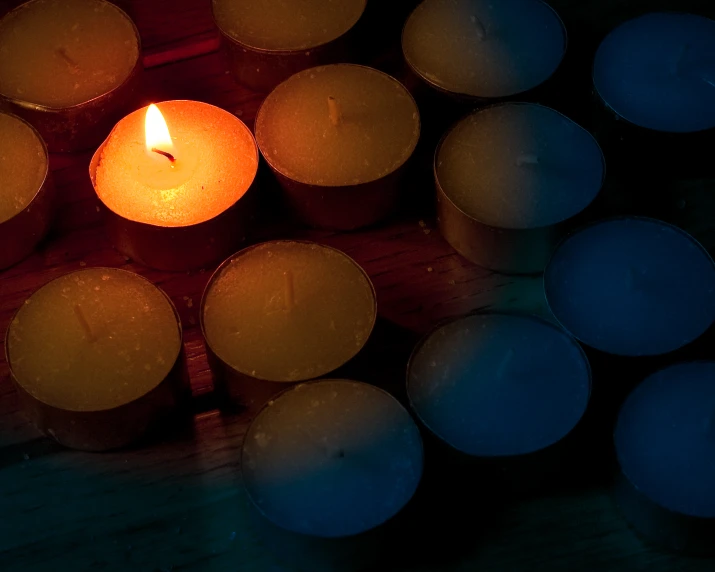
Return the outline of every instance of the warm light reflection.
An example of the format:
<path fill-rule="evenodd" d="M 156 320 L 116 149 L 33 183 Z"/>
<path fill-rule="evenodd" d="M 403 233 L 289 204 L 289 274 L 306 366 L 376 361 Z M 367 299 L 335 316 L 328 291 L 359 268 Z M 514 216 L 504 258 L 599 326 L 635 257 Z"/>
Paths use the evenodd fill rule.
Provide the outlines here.
<path fill-rule="evenodd" d="M 147 109 L 145 124 L 145 128 L 146 146 L 148 153 L 155 149 L 169 153 L 173 152 L 173 143 L 166 123 L 160 111 L 156 105 L 152 104 Z"/>

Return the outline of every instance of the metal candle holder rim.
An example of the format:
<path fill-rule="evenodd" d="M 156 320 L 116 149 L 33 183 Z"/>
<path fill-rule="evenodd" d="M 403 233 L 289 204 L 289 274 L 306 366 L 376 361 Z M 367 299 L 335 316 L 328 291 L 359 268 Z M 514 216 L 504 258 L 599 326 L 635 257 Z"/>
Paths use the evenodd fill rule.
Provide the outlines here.
<path fill-rule="evenodd" d="M 393 395 L 381 387 L 361 381 L 342 378 L 323 378 L 319 379 L 313 379 L 297 383 L 282 390 L 274 396 L 260 408 L 250 422 L 241 440 L 239 459 L 239 466 L 244 467 L 244 454 L 245 444 L 252 427 L 261 414 L 285 394 L 305 385 L 326 382 L 348 382 L 366 385 L 387 396 L 405 412 L 416 427 L 420 445 L 420 476 L 418 480 L 418 484 L 422 479 L 424 471 L 424 444 L 423 439 L 409 410 Z M 276 526 L 285 530 L 290 530 L 271 519 L 253 497 L 244 482 L 244 489 L 251 503 L 259 512 L 265 518 Z M 344 536 L 319 536 L 319 538 L 335 539 L 348 538 L 353 538 L 366 533 L 386 523 L 403 509 L 407 502 L 397 512 L 375 527 Z M 415 495 L 414 490 L 410 499 Z"/>
<path fill-rule="evenodd" d="M 304 73 L 312 69 L 337 66 L 349 66 L 366 69 L 381 74 L 396 84 L 402 87 L 407 95 L 414 105 L 417 111 L 418 135 L 412 148 L 409 154 L 405 160 L 390 171 L 376 178 L 360 182 L 340 185 L 328 184 L 323 184 L 301 181 L 286 173 L 269 160 L 261 150 L 261 154 L 271 169 L 287 179 L 310 187 L 323 188 L 332 188 L 336 189 L 345 188 L 355 188 L 370 184 L 383 179 L 394 173 L 408 162 L 413 155 L 419 141 L 419 137 L 421 132 L 421 119 L 418 106 L 409 90 L 397 79 L 382 71 L 372 67 L 364 65 L 351 63 L 334 63 L 301 70 L 277 86 L 261 103 L 256 114 L 256 125 L 258 124 L 258 120 L 270 95 L 281 85 L 300 73 Z M 260 150 L 260 145 L 256 136 L 256 142 Z"/>
<path fill-rule="evenodd" d="M 96 0 L 111 6 L 120 12 L 131 24 L 137 44 L 137 59 L 133 67 L 122 82 L 109 90 L 90 99 L 70 106 L 56 107 L 34 103 L 12 97 L 0 93 L 0 101 L 4 99 L 10 103 L 26 109 L 30 109 L 47 113 L 54 113 L 58 114 L 73 110 L 109 97 L 130 82 L 137 72 L 137 69 L 143 67 L 142 60 L 142 47 L 140 34 L 132 18 L 121 8 L 115 4 L 106 0 Z M 23 9 L 28 5 L 40 0 L 29 0 L 12 9 L 4 16 L 0 20 L 16 11 Z"/>
<path fill-rule="evenodd" d="M 340 38 L 352 30 L 363 17 L 367 6 L 367 0 L 362 0 L 363 4 L 363 9 L 359 17 L 352 25 L 352 26 L 334 38 L 317 45 L 306 48 L 285 48 L 271 49 L 256 47 L 239 40 L 222 29 L 217 20 L 215 15 L 214 4 L 214 0 L 211 0 L 211 9 L 212 19 L 216 27 L 224 38 L 232 43 L 237 45 L 245 50 L 268 55 L 288 55 L 304 53 L 322 49 Z"/>
<path fill-rule="evenodd" d="M 593 387 L 593 378 L 591 365 L 583 348 L 577 339 L 567 330 L 559 324 L 555 324 L 535 314 L 515 311 L 476 310 L 457 317 L 446 318 L 440 321 L 435 325 L 418 341 L 410 355 L 406 369 L 405 386 L 408 404 L 410 409 L 424 427 L 451 450 L 473 458 L 500 459 L 520 458 L 526 455 L 531 455 L 552 447 L 564 441 L 574 430 L 585 414 L 591 399 Z M 578 352 L 582 359 L 587 372 L 588 390 L 587 405 L 576 424 L 557 441 L 537 450 L 524 453 L 505 455 L 473 455 L 455 447 L 441 436 L 438 432 L 425 421 L 413 402 L 410 390 L 410 374 L 416 358 L 423 346 L 433 335 L 446 326 L 474 316 L 504 316 L 521 318 L 539 323 L 556 331 L 564 336 Z"/>
<path fill-rule="evenodd" d="M 407 57 L 404 50 L 404 43 L 405 31 L 408 23 L 414 13 L 421 5 L 426 0 L 421 0 L 410 13 L 406 19 L 401 32 L 401 39 L 400 43 L 403 59 L 413 73 L 432 88 L 445 95 L 451 96 L 463 100 L 475 102 L 486 101 L 491 101 L 509 98 L 521 94 L 526 94 L 542 85 L 554 76 L 564 61 L 568 47 L 568 31 L 562 19 L 558 13 L 550 4 L 543 0 L 537 0 L 551 10 L 559 24 L 563 33 L 563 49 L 561 58 L 558 64 L 551 73 L 538 84 L 522 91 L 493 97 L 475 95 L 452 91 L 439 85 L 433 80 L 425 76 L 414 67 Z"/>
<path fill-rule="evenodd" d="M 168 227 L 158 224 L 141 221 L 135 221 L 113 210 L 100 199 L 102 205 L 116 215 L 117 217 L 150 227 L 165 229 L 184 229 L 197 228 L 202 225 L 209 224 L 214 220 L 214 218 L 235 207 L 248 192 L 254 183 L 258 174 L 259 162 L 259 150 L 254 136 L 246 124 L 239 118 L 222 108 L 203 102 L 199 102 L 191 100 L 167 100 L 158 103 L 181 102 L 186 102 L 197 103 L 215 108 L 231 116 L 239 122 L 251 137 L 254 143 L 254 148 L 256 163 L 256 169 L 253 175 L 253 180 L 244 193 L 233 203 L 223 211 L 210 218 L 203 221 L 192 224 Z M 89 169 L 89 174 L 92 185 L 98 198 L 96 182 L 96 172 L 99 165 L 101 156 L 104 148 L 114 132 L 118 124 L 118 122 L 104 141 L 100 144 L 90 160 Z M 120 120 L 120 122 L 130 115 L 140 112 L 148 106 L 145 106 L 132 112 Z"/>
<path fill-rule="evenodd" d="M 202 294 L 199 309 L 199 322 L 202 335 L 209 349 L 229 368 L 241 375 L 261 381 L 272 383 L 282 383 L 289 386 L 317 380 L 313 377 L 300 380 L 294 380 L 288 381 L 267 379 L 239 370 L 225 360 L 214 351 L 209 340 L 206 330 L 204 318 L 204 311 L 207 297 L 211 287 L 221 274 L 231 263 L 250 251 L 267 244 L 286 243 L 297 243 L 309 245 L 316 245 L 336 252 L 350 260 L 355 267 L 359 269 L 370 287 L 373 303 L 373 316 L 365 343 L 345 363 L 356 356 L 364 347 L 372 334 L 377 320 L 377 300 L 375 288 L 367 272 L 351 257 L 344 252 L 334 247 L 307 240 L 277 239 L 253 244 L 242 249 L 230 256 L 218 266 L 209 279 Z M 331 373 L 327 371 L 324 375 Z"/>
<path fill-rule="evenodd" d="M 565 243 L 575 235 L 592 227 L 611 222 L 627 220 L 635 220 L 645 222 L 654 223 L 670 228 L 689 240 L 698 247 L 700 251 L 707 259 L 714 268 L 715 262 L 710 254 L 707 250 L 697 239 L 687 232 L 679 227 L 670 223 L 650 217 L 633 215 L 620 215 L 594 221 L 583 225 L 566 234 L 557 244 L 553 250 L 544 271 L 544 278 L 549 270 L 551 265 L 559 251 Z M 544 279 L 544 292 L 545 298 L 549 311 L 560 327 L 575 339 L 582 344 L 592 347 L 578 336 L 569 330 L 565 326 L 553 311 L 546 280 Z M 613 355 L 617 355 L 625 357 L 643 357 L 662 354 L 644 354 L 640 355 L 622 354 L 611 352 L 603 352 Z M 675 348 L 668 353 L 675 352 L 679 348 Z M 690 340 L 686 343 L 690 343 L 695 340 Z"/>
<path fill-rule="evenodd" d="M 433 161 L 433 174 L 436 185 L 439 191 L 450 204 L 465 217 L 484 226 L 501 230 L 535 230 L 547 228 L 564 222 L 577 215 L 579 212 L 571 213 L 568 217 L 539 226 L 520 227 L 500 226 L 485 223 L 473 216 L 463 211 L 444 190 L 437 174 L 439 154 L 444 143 L 458 125 L 468 117 L 499 107 L 523 105 L 543 108 L 557 114 L 588 135 L 599 152 L 601 160 L 601 179 L 598 191 L 584 208 L 588 208 L 600 193 L 606 180 L 606 163 L 604 154 L 596 138 L 586 129 L 562 113 L 550 107 L 541 104 L 522 101 L 505 101 L 494 103 L 471 111 L 460 118 L 450 126 L 440 139 L 435 149 Z"/>
<path fill-rule="evenodd" d="M 176 355 L 172 361 L 172 368 L 180 358 L 183 350 L 183 330 L 179 313 L 173 302 L 164 290 L 143 276 L 125 269 L 120 268 L 99 266 L 100 267 L 90 267 L 77 270 L 58 276 L 50 280 L 35 290 L 30 297 L 43 288 L 53 282 L 62 278 L 88 270 L 102 270 L 117 271 L 137 277 L 154 287 L 160 292 L 169 305 L 175 318 L 178 332 L 179 340 L 178 349 Z M 4 338 L 5 358 L 7 364 L 10 371 L 10 376 L 16 383 L 20 384 L 14 372 L 9 350 L 9 338 L 11 327 L 20 311 L 24 306 L 24 301 L 14 312 L 6 330 Z M 118 405 L 114 407 L 106 409 L 78 410 L 62 408 L 62 410 L 77 413 L 95 413 L 105 411 L 110 411 L 122 405 Z M 140 396 L 135 397 L 132 401 L 136 401 L 145 397 L 156 388 L 156 386 L 148 389 L 145 393 Z M 32 398 L 43 403 L 47 406 L 56 408 L 56 406 L 45 402 L 31 394 Z M 157 385 L 160 385 L 163 381 L 170 373 L 171 368 Z"/>

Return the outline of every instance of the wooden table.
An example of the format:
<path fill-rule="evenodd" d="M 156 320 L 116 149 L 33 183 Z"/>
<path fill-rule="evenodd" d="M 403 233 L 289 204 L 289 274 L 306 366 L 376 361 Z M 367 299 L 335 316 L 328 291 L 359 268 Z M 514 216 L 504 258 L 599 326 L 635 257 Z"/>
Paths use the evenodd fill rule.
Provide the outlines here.
<path fill-rule="evenodd" d="M 91 152 L 51 157 L 51 168 L 61 197 L 55 229 L 30 258 L 0 274 L 0 332 L 5 332 L 12 313 L 34 290 L 50 280 L 81 267 L 106 266 L 126 268 L 147 277 L 170 294 L 181 315 L 196 410 L 192 424 L 183 432 L 152 437 L 134 448 L 102 455 L 69 451 L 40 436 L 20 412 L 4 358 L 0 358 L 0 570 L 29 572 L 68 570 L 212 571 L 216 570 L 283 571 L 246 525 L 244 500 L 239 485 L 239 446 L 248 421 L 246 415 L 219 413 L 211 399 L 212 381 L 198 324 L 199 299 L 212 269 L 190 273 L 164 273 L 145 268 L 117 254 L 106 240 L 87 172 Z M 517 278 L 498 275 L 472 265 L 453 252 L 435 228 L 429 179 L 408 188 L 403 212 L 377 228 L 345 234 L 309 230 L 294 224 L 278 205 L 269 206 L 254 241 L 284 236 L 315 240 L 344 250 L 367 270 L 377 290 L 380 317 L 376 333 L 363 356 L 345 373 L 401 393 L 407 357 L 416 340 L 438 320 L 482 308 L 527 310 L 548 317 L 540 277 Z M 446 510 L 446 519 L 420 524 L 383 569 L 402 570 L 519 570 L 702 571 L 715 569 L 715 562 L 660 553 L 642 544 L 618 514 L 604 485 L 575 485 L 568 490 L 510 504 L 487 532 L 444 535 L 454 511 Z M 251 125 L 262 97 L 236 85 L 227 74 L 211 18 L 209 0 L 125 0 L 142 34 L 146 68 L 145 103 L 169 99 L 197 99 L 225 108 Z M 713 247 L 713 223 L 698 209 L 684 209 L 680 222 Z M 568 11 L 575 22 L 588 22 L 590 10 L 612 10 L 618 1 L 553 2 Z M 713 185 L 707 181 L 689 182 L 687 192 L 702 199 Z"/>

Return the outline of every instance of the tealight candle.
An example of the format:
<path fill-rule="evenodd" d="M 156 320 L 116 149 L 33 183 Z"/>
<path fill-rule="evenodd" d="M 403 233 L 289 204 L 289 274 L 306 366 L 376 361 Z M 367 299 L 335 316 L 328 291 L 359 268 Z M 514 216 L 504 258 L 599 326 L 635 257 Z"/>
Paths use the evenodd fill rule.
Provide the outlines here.
<path fill-rule="evenodd" d="M 614 434 L 617 456 L 621 471 L 621 478 L 616 491 L 616 498 L 623 514 L 645 538 L 673 550 L 702 553 L 713 553 L 715 532 L 715 433 L 715 362 L 689 362 L 675 365 L 655 373 L 638 386 L 627 399 L 620 413 Z"/>
<path fill-rule="evenodd" d="M 244 485 L 250 499 L 262 516 L 264 538 L 274 553 L 298 566 L 308 563 L 308 570 L 351 570 L 364 567 L 377 554 L 374 550 L 379 544 L 378 528 L 399 512 L 413 496 L 422 475 L 423 453 L 419 430 L 405 409 L 389 394 L 371 385 L 350 380 L 323 380 L 294 386 L 269 403 L 252 422 L 244 439 L 241 462 Z"/>
<path fill-rule="evenodd" d="M 9 104 L 12 111 L 34 125 L 43 137 L 50 151 L 74 151 L 96 145 L 133 103 L 141 68 L 139 35 L 132 21 L 121 9 L 104 0 L 31 0 L 8 13 L 0 22 L 0 96 Z"/>
<path fill-rule="evenodd" d="M 555 449 L 576 426 L 586 411 L 591 389 L 590 367 L 578 343 L 562 330 L 542 320 L 529 316 L 490 313 L 467 316 L 441 326 L 426 336 L 415 349 L 408 367 L 407 390 L 412 409 L 431 433 L 451 448 L 470 458 L 492 461 L 500 466 L 510 463 L 513 474 L 500 475 L 520 481 L 537 481 L 555 467 L 544 461 L 544 453 Z"/>
<path fill-rule="evenodd" d="M 299 2 L 285 2 L 278 0 L 212 0 L 213 13 L 216 24 L 222 34 L 229 58 L 230 70 L 237 81 L 256 91 L 269 91 L 296 72 L 315 66 L 349 60 L 352 50 L 350 32 L 361 17 L 366 7 L 366 0 L 336 0 L 326 3 L 322 0 L 303 0 Z"/>
<path fill-rule="evenodd" d="M 567 222 L 591 203 L 600 191 L 605 175 L 604 160 L 600 148 L 589 133 L 558 112 L 540 105 L 524 103 L 504 103 L 474 112 L 457 123 L 442 140 L 435 155 L 435 175 L 437 191 L 439 227 L 446 240 L 467 259 L 490 269 L 506 272 L 533 273 L 542 271 Z"/>
<path fill-rule="evenodd" d="M 488 0 L 424 0 L 411 14 L 403 30 L 402 47 L 405 59 L 412 70 L 425 82 L 438 90 L 463 97 L 484 99 L 503 98 L 528 91 L 544 82 L 554 73 L 563 58 L 566 47 L 566 32 L 558 16 L 548 4 L 539 0 L 502 0 L 495 2 Z"/>
<path fill-rule="evenodd" d="M 176 406 L 184 392 L 181 330 L 176 311 L 166 295 L 142 277 L 123 270 L 107 268 L 92 268 L 71 273 L 51 281 L 28 298 L 15 315 L 7 331 L 6 350 L 12 378 L 18 390 L 23 408 L 39 429 L 66 446 L 87 450 L 104 450 L 126 445 L 141 435 L 159 415 Z"/>
<path fill-rule="evenodd" d="M 51 222 L 52 190 L 47 152 L 40 136 L 31 126 L 16 116 L 0 113 L 0 269 L 11 266 L 29 254 L 46 233 Z"/>
<path fill-rule="evenodd" d="M 219 381 L 230 381 L 246 405 L 261 404 L 267 397 L 284 388 L 285 384 L 320 377 L 338 368 L 356 355 L 367 341 L 376 319 L 375 294 L 370 280 L 361 268 L 344 253 L 329 247 L 307 242 L 273 241 L 250 247 L 233 256 L 218 268 L 206 287 L 201 306 L 201 323 L 213 369 Z"/>
<path fill-rule="evenodd" d="M 294 75 L 276 88 L 265 100 L 258 113 L 256 121 L 256 139 L 263 155 L 278 178 L 288 198 L 302 219 L 315 226 L 340 229 L 352 229 L 371 224 L 383 217 L 391 210 L 397 198 L 399 178 L 419 139 L 420 121 L 416 104 L 405 88 L 392 77 L 371 68 L 348 64 L 339 64 L 309 69 Z"/>
<path fill-rule="evenodd" d="M 545 272 L 545 292 L 548 303 L 557 320 L 580 341 L 600 351 L 621 356 L 653 356 L 673 351 L 695 340 L 715 322 L 715 265 L 706 251 L 696 240 L 678 228 L 654 219 L 625 217 L 606 220 L 586 227 L 563 241 L 556 250 Z"/>
<path fill-rule="evenodd" d="M 120 121 L 96 153 L 90 166 L 90 174 L 98 197 L 107 209 L 107 231 L 116 249 L 146 265 L 164 270 L 182 270 L 202 267 L 225 257 L 236 249 L 245 236 L 251 206 L 249 193 L 258 169 L 258 150 L 250 130 L 238 118 L 223 110 L 207 104 L 193 101 L 168 101 L 134 112 Z"/>

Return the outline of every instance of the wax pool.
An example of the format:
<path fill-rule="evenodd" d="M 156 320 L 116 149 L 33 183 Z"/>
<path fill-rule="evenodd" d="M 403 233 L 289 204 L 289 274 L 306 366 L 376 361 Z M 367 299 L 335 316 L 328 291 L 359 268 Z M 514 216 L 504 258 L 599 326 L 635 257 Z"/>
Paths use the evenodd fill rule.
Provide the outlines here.
<path fill-rule="evenodd" d="M 304 50 L 319 46 L 337 38 L 352 28 L 361 16 L 365 8 L 366 0 L 333 0 L 327 3 L 323 0 L 303 0 L 296 2 L 287 2 L 279 0 L 213 0 L 213 11 L 216 22 L 223 31 L 242 44 L 254 48 L 266 50 Z"/>
<path fill-rule="evenodd" d="M 715 267 L 711 258 L 699 243 L 682 230 L 657 220 L 642 218 L 618 218 L 597 223 L 583 229 L 565 240 L 555 252 L 545 272 L 545 291 L 550 308 L 561 324 L 583 343 L 607 353 L 630 356 L 658 355 L 675 350 L 696 339 L 709 328 L 715 319 Z"/>
<path fill-rule="evenodd" d="M 590 396 L 590 368 L 578 344 L 560 329 L 534 318 L 514 315 L 484 314 L 459 319 L 438 329 L 428 336 L 415 351 L 408 370 L 408 394 L 415 412 L 428 428 L 452 447 L 467 454 L 484 457 L 521 455 L 537 451 L 556 443 L 572 430 L 585 412 Z"/>
<path fill-rule="evenodd" d="M 314 378 L 336 369 L 358 353 L 369 337 L 376 317 L 375 299 L 371 283 L 361 268 L 341 251 L 312 243 L 275 241 L 248 248 L 231 259 L 219 270 L 207 288 L 202 311 L 202 323 L 208 344 L 221 360 L 239 372 L 268 381 L 287 382 Z"/>
<path fill-rule="evenodd" d="M 54 108 L 65 108 L 85 102 L 108 92 L 122 84 L 135 66 L 139 56 L 139 46 L 136 31 L 130 19 L 117 7 L 103 0 L 33 0 L 8 14 L 0 22 L 0 94 L 10 98 Z"/>
<path fill-rule="evenodd" d="M 639 126 L 663 132 L 691 132 L 715 128 L 715 63 L 712 56 L 715 51 L 715 21 L 693 14 L 665 12 L 647 14 L 624 23 L 609 34 L 598 49 L 593 68 L 593 78 L 596 89 L 607 105 L 620 116 Z"/>
<path fill-rule="evenodd" d="M 366 531 L 385 522 L 400 510 L 412 497 L 422 474 L 422 445 L 418 429 L 404 408 L 384 391 L 364 383 L 344 380 L 323 380 L 299 385 L 289 390 L 267 405 L 251 425 L 246 435 L 242 451 L 242 473 L 249 496 L 264 515 L 275 524 L 291 531 L 318 537 L 345 537 Z"/>
<path fill-rule="evenodd" d="M 27 207 L 40 189 L 48 170 L 48 159 L 43 144 L 36 132 L 24 122 L 14 116 L 0 113 L 0 223 L 5 222 L 16 215 Z"/>
<path fill-rule="evenodd" d="M 396 170 L 410 157 L 419 139 L 420 123 L 416 104 L 404 87 L 391 77 L 374 69 L 348 64 L 339 64 L 308 69 L 293 76 L 277 87 L 267 98 L 259 111 L 256 121 L 256 138 L 261 151 L 273 169 L 291 179 L 307 184 L 325 186 L 343 186 L 365 183 L 382 178 Z"/>
<path fill-rule="evenodd" d="M 566 34 L 560 19 L 547 4 L 539 0 L 426 0 L 417 7 L 409 18 L 403 31 L 402 44 L 405 59 L 415 71 L 430 83 L 446 91 L 476 97 L 491 98 L 504 97 L 523 92 L 535 87 L 550 77 L 561 63 L 566 47 Z"/>
<path fill-rule="evenodd" d="M 19 310 L 9 328 L 7 354 L 14 377 L 26 392 L 43 403 L 58 409 L 81 412 L 100 411 L 116 408 L 129 403 L 147 394 L 165 379 L 180 354 L 180 331 L 173 307 L 166 296 L 149 282 L 134 274 L 117 269 L 97 268 L 78 271 L 53 280 L 33 294 Z"/>

